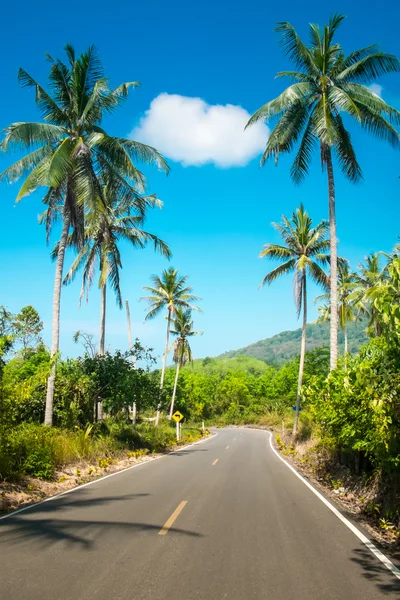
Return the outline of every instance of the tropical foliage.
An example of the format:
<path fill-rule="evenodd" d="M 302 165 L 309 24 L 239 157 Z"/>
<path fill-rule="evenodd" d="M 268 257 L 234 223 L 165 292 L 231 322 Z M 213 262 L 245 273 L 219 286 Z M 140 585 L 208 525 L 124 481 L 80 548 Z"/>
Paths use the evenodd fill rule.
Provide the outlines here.
<path fill-rule="evenodd" d="M 178 380 L 180 368 L 184 367 L 187 362 L 192 363 L 192 352 L 189 341 L 189 338 L 199 334 L 200 332 L 193 330 L 192 311 L 189 309 L 176 308 L 173 325 L 174 329 L 171 330 L 171 334 L 177 337 L 173 345 L 174 353 L 173 359 L 176 366 L 176 373 L 169 415 L 171 419 L 173 414 Z"/>
<path fill-rule="evenodd" d="M 124 83 L 111 91 L 96 50 L 92 47 L 77 57 L 73 46 L 67 45 L 65 49 L 67 63 L 47 55 L 50 65 L 48 80 L 50 92 L 46 91 L 31 75 L 21 68 L 18 75 L 21 86 L 34 88 L 36 104 L 43 122 L 14 122 L 6 128 L 2 145 L 4 151 L 9 152 L 14 149 L 29 151 L 26 155 L 18 160 L 1 174 L 0 179 L 12 182 L 24 177 L 24 181 L 16 197 L 17 202 L 41 187 L 48 189 L 42 201 L 48 206 L 44 220 L 49 235 L 57 211 L 62 219 L 62 230 L 57 250 L 53 306 L 53 318 L 51 356 L 55 356 L 59 348 L 60 299 L 65 253 L 70 229 L 72 228 L 75 246 L 80 249 L 84 243 L 85 220 L 88 212 L 96 214 L 105 210 L 107 205 L 102 181 L 110 179 L 117 182 L 115 200 L 127 197 L 135 197 L 146 188 L 145 178 L 134 164 L 136 160 L 154 164 L 168 172 L 168 167 L 162 156 L 153 148 L 132 140 L 109 135 L 101 126 L 104 116 L 111 113 L 126 100 L 130 88 L 135 87 L 137 82 Z M 48 382 L 45 421 L 50 426 L 53 421 L 53 403 L 56 368 L 54 360 Z"/>
<path fill-rule="evenodd" d="M 293 431 L 295 436 L 298 423 L 306 346 L 307 306 L 307 276 L 311 277 L 315 282 L 323 287 L 328 289 L 328 278 L 323 268 L 329 261 L 329 257 L 326 253 L 330 245 L 327 237 L 329 226 L 324 220 L 312 228 L 312 221 L 302 205 L 292 215 L 291 221 L 283 215 L 283 225 L 273 223 L 274 228 L 278 231 L 283 241 L 283 245 L 271 244 L 266 245 L 259 256 L 277 260 L 282 263 L 265 276 L 261 285 L 270 284 L 279 277 L 288 273 L 294 273 L 293 287 L 297 318 L 303 309 L 303 319 L 297 394 L 294 426 Z"/>
<path fill-rule="evenodd" d="M 355 183 L 362 179 L 362 174 L 345 120 L 347 116 L 368 133 L 396 148 L 400 147 L 400 137 L 394 126 L 400 122 L 400 113 L 367 86 L 386 74 L 400 71 L 400 62 L 395 56 L 382 52 L 376 44 L 352 52 L 346 55 L 342 47 L 335 39 L 338 28 L 344 19 L 343 15 L 335 14 L 321 32 L 318 25 L 310 24 L 310 46 L 305 44 L 289 22 L 280 22 L 276 29 L 280 33 L 282 49 L 297 70 L 280 72 L 276 76 L 289 79 L 292 83 L 276 98 L 263 105 L 249 120 L 248 127 L 261 120 L 275 122 L 261 160 L 262 165 L 271 157 L 277 162 L 281 153 L 290 153 L 298 142 L 298 148 L 291 170 L 291 175 L 295 183 L 299 183 L 308 175 L 314 150 L 318 149 L 322 167 L 327 170 L 329 199 L 330 251 L 331 260 L 330 279 L 330 304 L 331 312 L 330 325 L 331 369 L 335 368 L 337 360 L 337 328 L 338 324 L 337 295 L 337 250 L 335 188 L 333 162 L 334 157 L 345 178 Z"/>
<path fill-rule="evenodd" d="M 172 267 L 162 272 L 161 276 L 153 275 L 151 279 L 152 285 L 142 288 L 151 295 L 142 298 L 147 304 L 146 320 L 152 319 L 159 315 L 166 310 L 167 328 L 164 353 L 163 354 L 160 384 L 160 390 L 162 390 L 164 381 L 166 365 L 169 347 L 169 338 L 172 320 L 178 308 L 201 311 L 195 304 L 201 299 L 193 294 L 192 287 L 187 285 L 188 275 L 180 276 L 177 270 Z"/>

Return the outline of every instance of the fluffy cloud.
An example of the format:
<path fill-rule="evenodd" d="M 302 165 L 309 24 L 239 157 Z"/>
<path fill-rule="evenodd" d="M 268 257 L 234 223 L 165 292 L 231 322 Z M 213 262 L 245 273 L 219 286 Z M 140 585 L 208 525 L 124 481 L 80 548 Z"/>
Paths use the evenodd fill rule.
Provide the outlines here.
<path fill-rule="evenodd" d="M 141 120 L 139 125 L 132 133 L 132 138 L 154 146 L 167 157 L 186 166 L 213 163 L 219 167 L 244 166 L 261 152 L 265 146 L 269 131 L 264 123 L 258 123 L 244 132 L 244 128 L 250 116 L 243 107 L 232 105 L 209 105 L 202 99 L 162 93 L 152 101 L 149 109 Z"/>

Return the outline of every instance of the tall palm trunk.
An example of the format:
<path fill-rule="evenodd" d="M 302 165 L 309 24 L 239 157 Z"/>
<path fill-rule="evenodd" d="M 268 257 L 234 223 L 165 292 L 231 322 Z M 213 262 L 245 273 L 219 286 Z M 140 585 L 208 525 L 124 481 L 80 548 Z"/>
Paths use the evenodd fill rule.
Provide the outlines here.
<path fill-rule="evenodd" d="M 347 325 L 345 324 L 343 329 L 344 335 L 344 348 L 345 360 L 348 353 L 348 332 Z"/>
<path fill-rule="evenodd" d="M 106 285 L 105 283 L 101 289 L 100 312 L 100 325 L 99 348 L 99 356 L 103 356 L 105 352 L 105 333 L 106 311 Z"/>
<path fill-rule="evenodd" d="M 60 239 L 56 264 L 53 298 L 52 331 L 52 340 L 50 356 L 53 358 L 57 353 L 59 349 L 60 312 L 62 280 L 65 254 L 70 225 L 70 215 L 64 210 L 64 217 L 62 230 Z M 47 387 L 44 424 L 51 427 L 53 423 L 53 410 L 54 392 L 56 373 L 56 363 L 54 360 L 47 383 Z"/>
<path fill-rule="evenodd" d="M 156 418 L 155 425 L 158 426 L 160 413 L 161 403 L 161 396 L 163 388 L 164 380 L 165 376 L 166 364 L 168 352 L 169 341 L 169 337 L 171 321 L 171 309 L 169 306 L 168 308 L 167 329 L 165 346 L 162 363 L 162 367 L 160 383 L 160 396 L 157 408 Z"/>
<path fill-rule="evenodd" d="M 178 380 L 180 367 L 180 362 L 178 359 L 176 370 L 176 372 L 174 384 L 172 397 L 169 415 L 169 419 L 171 419 L 174 411 L 174 406 L 176 394 Z"/>
<path fill-rule="evenodd" d="M 337 365 L 338 353 L 338 293 L 337 270 L 337 247 L 336 224 L 335 195 L 335 188 L 331 150 L 328 146 L 325 151 L 328 179 L 329 211 L 330 239 L 330 370 L 335 369 Z"/>
<path fill-rule="evenodd" d="M 297 432 L 299 416 L 300 407 L 301 391 L 303 378 L 305 357 L 306 341 L 307 310 L 307 301 L 306 278 L 306 271 L 303 269 L 302 278 L 303 308 L 303 317 L 302 332 L 301 345 L 300 360 L 296 401 L 295 416 L 293 430 L 293 437 L 295 437 Z"/>
<path fill-rule="evenodd" d="M 165 375 L 166 363 L 167 359 L 169 342 L 169 338 L 171 319 L 171 308 L 169 307 L 168 309 L 167 328 L 165 347 L 163 355 L 162 368 L 160 384 L 160 390 L 164 389 L 163 388 L 164 381 Z"/>
<path fill-rule="evenodd" d="M 129 345 L 131 352 L 131 354 L 133 369 L 136 369 L 136 361 L 135 356 L 133 350 L 133 346 L 131 328 L 131 324 L 129 304 L 128 300 L 126 300 L 126 312 L 127 316 L 128 336 Z M 136 425 L 137 411 L 136 401 L 132 401 L 132 425 Z"/>
<path fill-rule="evenodd" d="M 98 356 L 104 356 L 105 350 L 105 333 L 106 311 L 106 284 L 104 284 L 101 289 L 100 306 L 100 328 L 99 343 L 99 347 Z M 97 402 L 97 421 L 103 421 L 103 402 L 100 396 Z"/>

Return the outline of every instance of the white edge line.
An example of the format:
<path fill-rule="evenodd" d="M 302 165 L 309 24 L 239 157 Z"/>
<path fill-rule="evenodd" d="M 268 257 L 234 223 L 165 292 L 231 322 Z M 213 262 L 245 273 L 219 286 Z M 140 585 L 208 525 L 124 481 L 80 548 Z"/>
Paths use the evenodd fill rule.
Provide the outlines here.
<path fill-rule="evenodd" d="M 272 433 L 268 431 L 270 435 L 269 440 L 270 447 L 275 454 L 307 487 L 330 509 L 341 522 L 345 524 L 362 543 L 372 552 L 396 578 L 400 579 L 400 571 L 367 537 L 315 488 L 301 475 L 297 471 L 290 463 L 285 460 L 275 448 L 272 441 L 273 437 Z"/>
<path fill-rule="evenodd" d="M 172 451 L 139 463 L 132 465 L 121 470 L 101 477 L 81 485 L 75 487 L 35 503 L 30 504 L 26 506 L 6 514 L 7 515 L 0 516 L 0 521 L 11 517 L 17 514 L 27 511 L 47 502 L 57 499 L 62 496 L 69 494 L 114 476 L 144 465 L 150 464 L 155 461 L 161 459 L 178 451 L 184 451 L 196 445 L 210 440 L 218 435 L 218 433 L 214 433 L 214 434 L 206 438 L 185 446 L 183 447 L 179 447 Z"/>

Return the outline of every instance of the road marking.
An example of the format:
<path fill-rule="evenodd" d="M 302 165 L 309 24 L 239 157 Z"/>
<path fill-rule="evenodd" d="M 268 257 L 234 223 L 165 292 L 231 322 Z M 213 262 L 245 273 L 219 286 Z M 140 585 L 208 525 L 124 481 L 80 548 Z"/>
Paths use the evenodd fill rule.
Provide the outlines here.
<path fill-rule="evenodd" d="M 226 450 L 229 449 L 229 444 L 226 448 Z"/>
<path fill-rule="evenodd" d="M 295 468 L 287 462 L 273 446 L 272 437 L 272 433 L 268 432 L 270 435 L 269 441 L 271 449 L 280 460 L 305 484 L 336 516 L 341 522 L 345 524 L 362 543 L 373 553 L 397 579 L 400 579 L 400 571 L 376 546 L 330 502 L 316 489 L 301 475 L 297 472 Z"/>
<path fill-rule="evenodd" d="M 179 515 L 187 504 L 187 501 L 182 501 L 166 522 L 162 528 L 159 532 L 159 535 L 166 535 L 176 520 Z"/>
<path fill-rule="evenodd" d="M 219 458 L 217 458 L 217 460 L 216 458 L 212 464 L 212 466 L 216 465 L 219 460 Z"/>
<path fill-rule="evenodd" d="M 212 435 L 195 443 L 189 444 L 183 447 L 179 447 L 175 450 L 167 453 L 133 465 L 124 469 L 115 472 L 93 480 L 87 483 L 75 487 L 40 501 L 8 513 L 7 515 L 0 516 L 0 520 L 4 520 L 20 513 L 27 511 L 47 502 L 55 500 L 63 496 L 77 491 L 81 489 L 102 481 L 111 477 L 116 476 L 135 468 L 150 464 L 157 460 L 164 458 L 169 455 L 173 454 L 177 451 L 182 452 L 194 446 L 208 441 L 219 434 L 215 433 Z"/>

